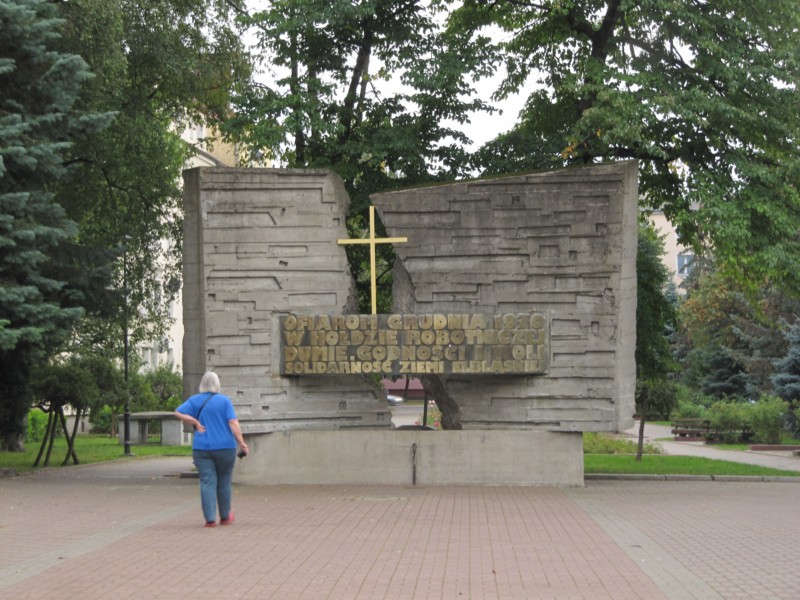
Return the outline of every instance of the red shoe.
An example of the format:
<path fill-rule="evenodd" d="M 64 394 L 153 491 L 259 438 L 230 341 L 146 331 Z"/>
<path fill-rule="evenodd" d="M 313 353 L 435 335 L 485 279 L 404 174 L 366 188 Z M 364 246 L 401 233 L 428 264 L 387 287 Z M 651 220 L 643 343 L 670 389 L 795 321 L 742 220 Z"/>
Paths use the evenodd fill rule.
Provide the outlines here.
<path fill-rule="evenodd" d="M 220 521 L 220 525 L 229 525 L 233 523 L 235 519 L 235 517 L 233 511 L 231 510 L 227 519 L 221 519 Z"/>
<path fill-rule="evenodd" d="M 212 521 L 211 522 L 207 522 L 205 523 L 205 527 L 209 528 L 210 527 L 215 527 L 217 526 L 216 522 Z"/>

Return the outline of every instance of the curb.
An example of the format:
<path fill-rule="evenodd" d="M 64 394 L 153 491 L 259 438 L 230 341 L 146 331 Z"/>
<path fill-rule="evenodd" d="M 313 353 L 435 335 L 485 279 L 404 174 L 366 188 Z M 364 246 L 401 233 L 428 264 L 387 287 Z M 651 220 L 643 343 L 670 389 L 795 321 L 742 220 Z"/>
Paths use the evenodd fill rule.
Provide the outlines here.
<path fill-rule="evenodd" d="M 613 474 L 593 473 L 584 475 L 584 481 L 606 481 L 610 480 L 623 481 L 677 481 L 726 482 L 793 483 L 800 483 L 800 477 L 784 476 L 749 476 L 727 475 L 688 475 L 672 474 L 668 475 L 646 474 Z"/>

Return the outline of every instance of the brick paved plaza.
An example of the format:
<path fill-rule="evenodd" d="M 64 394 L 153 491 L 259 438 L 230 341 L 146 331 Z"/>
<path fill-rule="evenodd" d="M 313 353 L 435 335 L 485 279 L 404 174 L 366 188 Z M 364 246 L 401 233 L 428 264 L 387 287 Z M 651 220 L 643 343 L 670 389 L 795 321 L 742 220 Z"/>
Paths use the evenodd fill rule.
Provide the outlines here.
<path fill-rule="evenodd" d="M 0 480 L 0 598 L 115 598 L 289 598 L 616 599 L 797 599 L 800 595 L 800 483 L 661 481 L 590 481 L 585 488 L 279 486 L 275 487 L 238 486 L 235 490 L 236 523 L 232 527 L 203 528 L 196 480 L 176 478 L 175 474 L 191 466 L 190 459 L 169 458 L 47 470 L 38 474 Z"/>

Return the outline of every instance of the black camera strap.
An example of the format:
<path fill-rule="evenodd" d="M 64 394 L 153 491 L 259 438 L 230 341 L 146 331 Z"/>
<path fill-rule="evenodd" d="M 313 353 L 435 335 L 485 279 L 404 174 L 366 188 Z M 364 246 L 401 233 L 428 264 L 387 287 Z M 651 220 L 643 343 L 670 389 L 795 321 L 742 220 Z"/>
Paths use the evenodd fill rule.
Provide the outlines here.
<path fill-rule="evenodd" d="M 199 423 L 200 417 L 200 416 L 207 403 L 209 402 L 212 397 L 216 395 L 216 393 L 208 393 L 211 394 L 203 403 L 200 408 L 197 414 L 196 418 Z"/>

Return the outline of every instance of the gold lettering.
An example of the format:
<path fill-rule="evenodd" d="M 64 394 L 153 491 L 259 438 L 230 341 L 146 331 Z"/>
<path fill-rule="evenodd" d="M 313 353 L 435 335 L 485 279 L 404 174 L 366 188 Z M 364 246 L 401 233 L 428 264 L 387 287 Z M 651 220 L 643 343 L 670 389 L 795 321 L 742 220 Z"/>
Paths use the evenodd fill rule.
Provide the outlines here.
<path fill-rule="evenodd" d="M 296 346 L 301 344 L 304 336 L 304 332 L 300 331 L 285 331 L 284 333 L 287 345 Z"/>
<path fill-rule="evenodd" d="M 431 345 L 435 342 L 436 338 L 436 334 L 432 331 L 423 331 L 420 336 L 420 339 L 422 343 L 427 345 Z"/>
<path fill-rule="evenodd" d="M 404 335 L 405 343 L 407 344 L 420 345 L 420 331 L 406 331 Z"/>
<path fill-rule="evenodd" d="M 329 347 L 313 347 L 311 354 L 311 362 L 323 361 L 327 361 L 329 354 L 328 355 Z"/>

